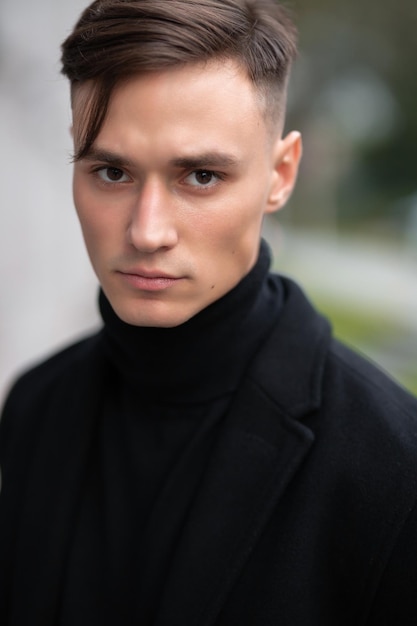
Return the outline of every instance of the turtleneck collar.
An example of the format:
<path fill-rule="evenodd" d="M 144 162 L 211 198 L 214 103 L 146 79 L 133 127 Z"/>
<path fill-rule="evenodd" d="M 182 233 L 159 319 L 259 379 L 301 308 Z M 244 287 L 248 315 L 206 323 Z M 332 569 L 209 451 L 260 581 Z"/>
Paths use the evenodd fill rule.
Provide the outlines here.
<path fill-rule="evenodd" d="M 144 399 L 158 404 L 173 403 L 200 403 L 234 393 L 249 362 L 274 325 L 282 303 L 282 289 L 279 281 L 270 278 L 269 271 L 271 257 L 267 244 L 262 240 L 258 259 L 254 267 L 231 291 L 183 324 L 173 328 L 138 327 L 124 323 L 114 312 L 104 293 L 100 290 L 99 305 L 104 324 L 104 340 L 107 353 L 126 383 Z"/>

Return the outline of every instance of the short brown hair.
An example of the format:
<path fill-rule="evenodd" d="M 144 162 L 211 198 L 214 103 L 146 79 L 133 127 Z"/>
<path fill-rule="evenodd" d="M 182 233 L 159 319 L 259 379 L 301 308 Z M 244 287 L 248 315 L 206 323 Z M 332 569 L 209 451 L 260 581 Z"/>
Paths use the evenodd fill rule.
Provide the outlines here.
<path fill-rule="evenodd" d="M 62 72 L 71 82 L 72 94 L 77 85 L 92 80 L 95 88 L 88 104 L 80 144 L 74 159 L 83 158 L 96 138 L 104 121 L 113 89 L 119 82 L 139 73 L 161 70 L 181 65 L 218 59 L 235 59 L 246 71 L 250 79 L 265 96 L 268 109 L 277 109 L 285 98 L 287 79 L 292 61 L 296 54 L 296 30 L 285 9 L 273 0 L 95 0 L 81 15 L 72 33 L 62 45 Z"/>

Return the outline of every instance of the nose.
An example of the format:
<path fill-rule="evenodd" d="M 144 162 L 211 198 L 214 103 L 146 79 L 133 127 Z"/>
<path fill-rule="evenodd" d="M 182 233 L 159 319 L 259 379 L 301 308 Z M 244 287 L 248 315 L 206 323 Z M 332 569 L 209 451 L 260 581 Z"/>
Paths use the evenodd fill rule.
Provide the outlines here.
<path fill-rule="evenodd" d="M 145 253 L 151 253 L 161 249 L 168 249 L 176 245 L 178 238 L 175 222 L 175 213 L 172 198 L 162 182 L 154 180 L 147 182 L 142 186 L 131 212 L 128 230 L 128 241 L 139 251 Z"/>

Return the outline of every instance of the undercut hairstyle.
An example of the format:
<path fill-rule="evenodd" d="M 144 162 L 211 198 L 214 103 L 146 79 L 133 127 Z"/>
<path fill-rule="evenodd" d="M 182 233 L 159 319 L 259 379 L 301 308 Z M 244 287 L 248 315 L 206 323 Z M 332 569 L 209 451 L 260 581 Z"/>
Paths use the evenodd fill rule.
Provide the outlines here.
<path fill-rule="evenodd" d="M 262 98 L 266 120 L 273 121 L 284 115 L 288 76 L 297 51 L 297 35 L 295 27 L 284 7 L 273 0 L 95 0 L 81 15 L 72 32 L 62 45 L 62 73 L 70 80 L 72 103 L 78 86 L 90 81 L 93 86 L 87 101 L 82 103 L 82 118 L 74 160 L 80 160 L 86 156 L 99 133 L 106 116 L 111 96 L 116 86 L 135 75 L 204 62 L 233 60 L 242 67 Z"/>

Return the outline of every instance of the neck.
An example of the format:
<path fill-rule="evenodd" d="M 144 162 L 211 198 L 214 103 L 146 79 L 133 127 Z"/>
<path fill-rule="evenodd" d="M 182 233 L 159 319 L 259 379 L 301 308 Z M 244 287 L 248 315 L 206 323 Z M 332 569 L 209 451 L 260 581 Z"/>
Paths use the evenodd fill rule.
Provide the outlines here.
<path fill-rule="evenodd" d="M 183 324 L 174 328 L 149 328 L 132 326 L 121 321 L 114 312 L 101 290 L 99 298 L 100 309 L 104 322 L 104 335 L 107 352 L 121 377 L 141 396 L 162 403 L 197 403 L 234 393 L 249 362 L 275 322 L 281 303 L 281 294 L 277 292 L 277 283 L 269 280 L 270 255 L 267 246 L 263 241 L 257 262 L 253 268 L 234 289 Z"/>

